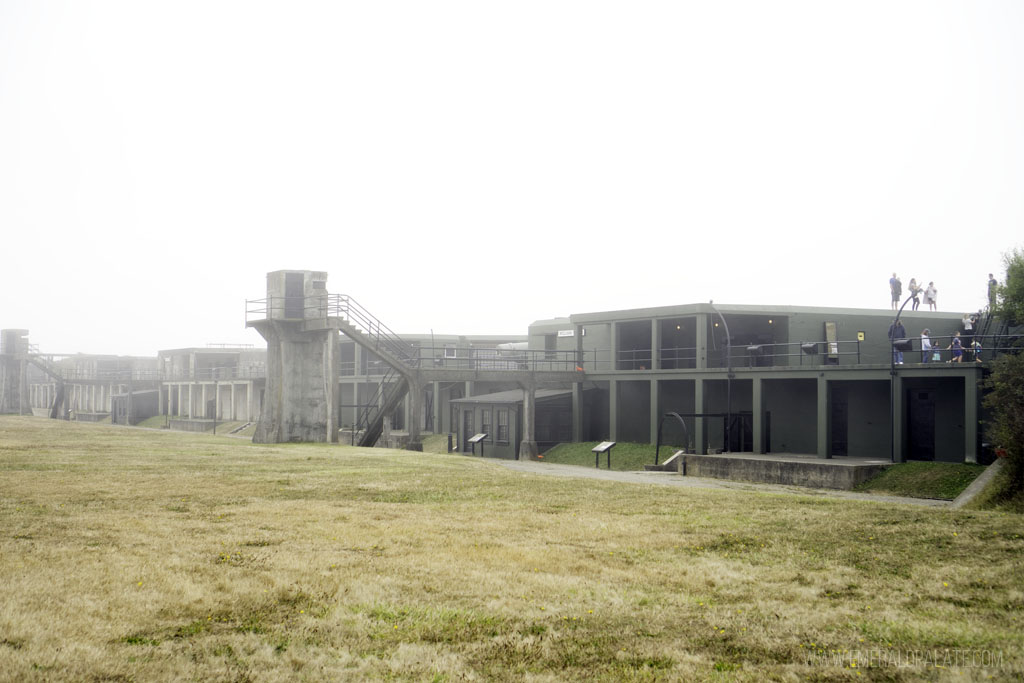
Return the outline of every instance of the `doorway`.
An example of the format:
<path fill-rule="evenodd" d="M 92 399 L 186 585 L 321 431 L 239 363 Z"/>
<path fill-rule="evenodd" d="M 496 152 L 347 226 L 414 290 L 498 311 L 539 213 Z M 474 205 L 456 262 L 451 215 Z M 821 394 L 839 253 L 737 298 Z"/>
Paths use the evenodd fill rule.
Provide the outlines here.
<path fill-rule="evenodd" d="M 928 388 L 910 389 L 908 399 L 908 459 L 931 461 L 935 460 L 935 390 Z"/>
<path fill-rule="evenodd" d="M 848 438 L 849 406 L 846 388 L 841 386 L 833 386 L 831 390 L 830 441 L 830 455 L 835 456 L 848 456 Z"/>

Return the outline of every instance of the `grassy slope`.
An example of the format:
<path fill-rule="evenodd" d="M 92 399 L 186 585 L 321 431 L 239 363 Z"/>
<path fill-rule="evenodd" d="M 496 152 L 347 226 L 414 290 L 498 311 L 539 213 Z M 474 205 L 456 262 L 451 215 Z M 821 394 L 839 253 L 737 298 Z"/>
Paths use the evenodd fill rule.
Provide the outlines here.
<path fill-rule="evenodd" d="M 627 443 L 617 443 L 611 453 L 611 469 L 619 471 L 642 471 L 645 464 L 654 464 L 656 446 L 651 444 Z M 585 466 L 593 468 L 595 464 L 595 454 L 591 451 L 599 442 L 588 443 L 561 443 L 543 454 L 543 461 L 548 462 Z M 673 454 L 675 448 L 663 445 L 659 457 L 662 462 Z M 603 454 L 600 458 L 600 467 L 605 470 L 608 465 L 608 456 Z"/>
<path fill-rule="evenodd" d="M 932 462 L 908 462 L 892 466 L 879 475 L 859 486 L 856 490 L 904 496 L 952 500 L 965 490 L 985 469 L 984 465 Z"/>
<path fill-rule="evenodd" d="M 838 680 L 1005 679 L 1024 669 L 1024 544 L 1019 516 L 1002 513 L 951 511 L 813 497 L 646 486 L 521 475 L 482 459 L 309 444 L 261 445 L 206 435 L 127 429 L 4 416 L 0 423 L 0 678 L 7 680 L 455 680 L 461 678 L 523 680 Z M 877 657 L 948 649 L 990 654 L 987 668 L 937 670 L 920 658 L 900 667 L 881 665 Z"/>
<path fill-rule="evenodd" d="M 1024 487 L 1022 483 L 1024 479 L 1024 465 L 1020 461 L 1011 459 L 1007 462 L 1003 468 L 989 483 L 985 488 L 969 505 L 972 509 L 985 509 L 1020 514 L 1024 513 Z"/>

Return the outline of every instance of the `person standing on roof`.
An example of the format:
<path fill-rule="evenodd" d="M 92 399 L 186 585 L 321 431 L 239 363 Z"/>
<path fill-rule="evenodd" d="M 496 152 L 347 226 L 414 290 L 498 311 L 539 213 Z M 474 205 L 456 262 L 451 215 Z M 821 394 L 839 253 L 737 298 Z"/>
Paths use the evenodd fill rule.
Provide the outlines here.
<path fill-rule="evenodd" d="M 889 282 L 891 294 L 892 304 L 891 303 L 892 310 L 896 310 L 902 293 L 902 284 L 896 273 L 894 272 Z"/>
<path fill-rule="evenodd" d="M 929 282 L 928 286 L 925 290 L 924 297 L 925 303 L 929 306 L 929 310 L 933 311 L 937 310 L 937 289 L 934 285 L 934 282 Z"/>
<path fill-rule="evenodd" d="M 912 278 L 908 286 L 909 291 L 913 298 L 912 301 L 912 310 L 917 311 L 920 304 L 920 295 L 922 288 L 917 284 L 916 278 Z"/>

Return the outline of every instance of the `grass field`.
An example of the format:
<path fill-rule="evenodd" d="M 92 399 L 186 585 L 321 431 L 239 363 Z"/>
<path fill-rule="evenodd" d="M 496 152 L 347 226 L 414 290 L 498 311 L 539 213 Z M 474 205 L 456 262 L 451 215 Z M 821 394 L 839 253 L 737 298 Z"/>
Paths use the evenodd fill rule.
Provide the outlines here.
<path fill-rule="evenodd" d="M 750 680 L 1019 680 L 1024 669 L 1024 529 L 1020 514 L 939 510 L 823 497 L 636 485 L 523 475 L 481 458 L 306 444 L 263 446 L 228 437 L 69 423 L 35 418 L 0 418 L 0 680 L 222 680 Z"/>

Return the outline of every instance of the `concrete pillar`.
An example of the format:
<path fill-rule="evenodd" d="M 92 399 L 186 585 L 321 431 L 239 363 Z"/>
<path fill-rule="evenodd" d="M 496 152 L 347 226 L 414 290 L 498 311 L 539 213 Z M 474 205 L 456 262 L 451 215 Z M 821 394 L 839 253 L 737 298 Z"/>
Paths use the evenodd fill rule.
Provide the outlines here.
<path fill-rule="evenodd" d="M 325 329 L 303 329 L 302 323 L 282 320 L 268 320 L 260 323 L 256 328 L 267 341 L 267 373 L 265 399 L 256 432 L 253 439 L 255 443 L 277 443 L 293 441 L 337 442 L 337 366 L 335 356 L 337 330 Z"/>
<path fill-rule="evenodd" d="M 442 420 L 443 418 L 440 382 L 435 380 L 432 384 L 432 402 L 431 406 L 432 412 L 432 425 L 433 433 L 437 434 L 444 433 Z"/>
<path fill-rule="evenodd" d="M 659 402 L 659 381 L 655 379 L 649 380 L 650 402 L 650 437 L 649 441 L 653 444 L 657 442 L 657 436 L 661 413 Z"/>
<path fill-rule="evenodd" d="M 892 450 L 894 462 L 900 463 L 905 462 L 904 439 L 904 389 L 902 377 L 894 373 L 891 377 L 892 389 L 892 411 L 890 417 L 892 430 Z"/>
<path fill-rule="evenodd" d="M 609 382 L 609 397 L 608 401 L 609 415 L 609 432 L 608 439 L 611 441 L 617 441 L 618 411 L 618 381 L 612 378 Z"/>
<path fill-rule="evenodd" d="M 753 449 L 754 454 L 763 454 L 767 452 L 765 421 L 765 414 L 763 392 L 764 380 L 760 377 L 753 377 L 752 399 L 753 425 L 752 427 Z"/>
<path fill-rule="evenodd" d="M 830 386 L 823 373 L 819 373 L 817 380 L 817 428 L 816 432 L 817 440 L 817 455 L 822 458 L 831 458 L 830 449 Z"/>
<path fill-rule="evenodd" d="M 582 433 L 583 427 L 583 387 L 581 382 L 575 382 L 572 386 L 572 436 L 573 442 L 580 442 L 584 439 Z"/>
<path fill-rule="evenodd" d="M 587 368 L 585 364 L 586 360 L 584 356 L 584 344 L 583 346 L 584 329 L 583 325 L 577 324 L 575 328 L 576 366 L 577 369 L 581 369 L 594 371 L 597 368 Z"/>
<path fill-rule="evenodd" d="M 406 416 L 408 436 L 407 450 L 418 451 L 423 451 L 421 435 L 421 423 L 424 387 L 418 378 L 412 378 L 409 382 L 409 388 L 407 396 L 407 409 Z"/>
<path fill-rule="evenodd" d="M 706 427 L 705 420 L 698 416 L 694 421 L 694 447 L 697 454 L 707 454 Z M 694 381 L 694 412 L 699 415 L 705 413 L 705 393 L 704 380 L 697 377 Z M 703 356 L 703 351 L 698 350 L 698 364 Z M 698 330 L 703 328 L 698 324 Z"/>
<path fill-rule="evenodd" d="M 529 460 L 536 459 L 538 452 L 535 433 L 535 388 L 532 384 L 523 388 L 524 399 L 523 404 L 522 427 L 523 431 L 522 440 L 520 446 L 520 459 L 524 459 Z"/>
<path fill-rule="evenodd" d="M 617 321 L 610 324 L 610 364 L 610 370 L 614 371 L 618 369 L 619 346 L 619 330 Z"/>
<path fill-rule="evenodd" d="M 696 369 L 706 369 L 708 366 L 708 316 L 706 313 L 696 314 L 695 324 L 696 328 Z M 697 411 L 702 413 L 702 410 Z"/>
<path fill-rule="evenodd" d="M 661 346 L 661 326 L 658 319 L 651 319 L 651 368 L 655 370 L 661 369 L 661 356 L 660 352 Z"/>
<path fill-rule="evenodd" d="M 978 382 L 973 373 L 964 376 L 964 432 L 965 440 L 964 447 L 965 463 L 977 463 L 978 429 L 978 409 L 979 399 Z"/>

